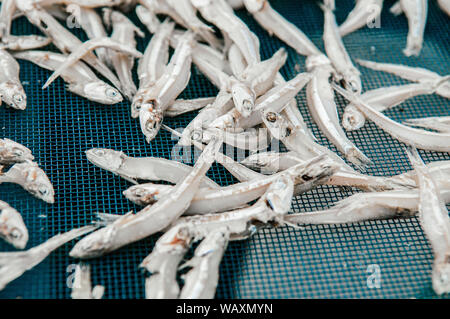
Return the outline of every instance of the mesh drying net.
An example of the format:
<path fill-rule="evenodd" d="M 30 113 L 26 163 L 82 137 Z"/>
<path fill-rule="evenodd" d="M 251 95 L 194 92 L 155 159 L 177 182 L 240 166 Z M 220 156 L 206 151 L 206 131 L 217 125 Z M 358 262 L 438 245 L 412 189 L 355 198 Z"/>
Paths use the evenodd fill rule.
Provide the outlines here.
<path fill-rule="evenodd" d="M 432 290 L 430 275 L 432 260 L 431 249 L 416 218 L 402 220 L 390 220 L 341 225 L 309 226 L 301 230 L 284 227 L 263 230 L 248 240 L 230 243 L 220 267 L 220 279 L 216 296 L 222 298 L 435 298 Z M 132 120 L 128 101 L 111 107 L 90 102 L 65 90 L 63 81 L 59 79 L 46 90 L 40 88 L 51 73 L 25 61 L 20 61 L 22 79 L 28 98 L 28 108 L 23 112 L 0 108 L 0 137 L 7 137 L 28 146 L 53 183 L 56 193 L 56 204 L 48 205 L 32 197 L 19 187 L 6 184 L 0 185 L 0 197 L 22 213 L 30 234 L 29 248 L 56 234 L 92 222 L 96 211 L 121 214 L 138 209 L 121 194 L 131 184 L 89 163 L 83 151 L 95 147 L 101 147 L 122 150 L 130 156 L 156 156 L 170 159 L 174 141 L 164 129 L 151 144 L 146 144 L 137 120 Z M 422 54 L 418 57 L 407 58 L 401 53 L 406 43 L 407 22 L 404 16 L 394 17 L 388 10 L 395 1 L 385 1 L 380 28 L 362 29 L 343 38 L 351 57 L 363 59 L 425 67 L 441 74 L 449 74 L 449 18 L 431 0 Z M 151 251 L 158 234 L 102 258 L 92 260 L 92 282 L 106 286 L 105 298 L 144 298 L 144 274 L 138 268 L 139 263 Z M 7 286 L 0 294 L 1 298 L 68 298 L 71 294 L 66 282 L 73 269 L 67 266 L 78 262 L 67 255 L 74 242 L 59 249 L 42 263 Z M 394 175 L 411 169 L 402 145 L 371 123 L 367 123 L 364 128 L 347 134 L 373 161 L 367 172 L 374 175 Z M 279 1 L 270 1 L 273 7 L 307 34 L 322 51 L 323 14 L 315 1 Z M 436 95 L 416 97 L 385 113 L 397 121 L 409 118 L 450 115 L 449 101 Z M 311 211 L 324 208 L 352 194 L 352 190 L 324 186 L 293 199 L 292 212 Z M 275 38 L 271 38 L 244 9 L 236 12 L 260 38 L 262 59 L 266 59 L 285 44 Z M 216 95 L 218 90 L 193 67 L 192 79 L 181 97 L 186 99 Z M 361 67 L 364 90 L 407 83 L 395 76 Z M 297 97 L 299 108 L 319 142 L 335 150 L 313 122 L 307 109 L 304 89 Z M 304 59 L 288 47 L 289 59 L 281 71 L 287 80 L 304 69 Z M 219 165 L 215 164 L 208 175 L 222 186 L 237 182 Z M 39 33 L 24 17 L 13 23 L 13 34 Z M 336 12 L 337 19 L 340 24 L 354 5 L 354 1 L 339 0 Z M 197 112 L 165 120 L 173 128 L 185 127 Z M 368 288 L 367 279 L 374 269 L 379 269 L 381 277 L 380 288 Z M 449 159 L 448 154 L 420 151 L 425 162 Z M 139 40 L 138 49 L 143 51 L 150 37 L 146 29 L 146 39 Z M 13 251 L 10 245 L 0 242 L 0 251 Z M 73 29 L 83 42 L 87 38 L 80 29 Z M 340 116 L 344 100 L 338 98 Z M 131 18 L 144 29 L 132 13 Z"/>

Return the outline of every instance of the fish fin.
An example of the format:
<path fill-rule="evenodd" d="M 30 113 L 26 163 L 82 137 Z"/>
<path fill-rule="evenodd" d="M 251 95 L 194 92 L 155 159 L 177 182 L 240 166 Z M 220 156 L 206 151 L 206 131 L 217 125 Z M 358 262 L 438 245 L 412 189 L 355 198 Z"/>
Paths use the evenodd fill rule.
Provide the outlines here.
<path fill-rule="evenodd" d="M 398 16 L 402 14 L 403 12 L 403 10 L 401 6 L 400 0 L 398 0 L 389 10 L 393 15 Z"/>
<path fill-rule="evenodd" d="M 183 135 L 165 124 L 161 124 L 161 128 L 165 129 L 166 130 L 176 137 L 180 137 L 179 138 Z"/>
<path fill-rule="evenodd" d="M 418 152 L 416 148 L 412 146 L 407 146 L 405 149 L 407 155 L 409 159 L 409 160 L 414 168 L 414 169 L 423 168 L 425 167 L 425 165 Z"/>
<path fill-rule="evenodd" d="M 279 221 L 280 224 L 288 226 L 295 229 L 296 230 L 304 230 L 307 228 L 297 225 L 299 224 L 297 224 L 290 222 L 285 218 L 284 218 Z M 289 216 L 287 215 L 283 217 Z"/>
<path fill-rule="evenodd" d="M 98 220 L 92 222 L 96 225 L 101 226 L 106 226 L 111 224 L 121 219 L 133 214 L 133 211 L 131 211 L 124 215 L 113 214 L 103 213 L 96 213 L 96 218 L 97 216 Z"/>
<path fill-rule="evenodd" d="M 373 163 L 372 162 L 361 150 L 360 150 L 356 147 L 352 147 L 349 152 L 346 152 L 346 158 L 356 166 L 360 171 L 364 172 L 366 171 L 366 167 Z"/>
<path fill-rule="evenodd" d="M 48 79 L 42 88 L 45 89 L 69 67 L 85 57 L 86 55 L 99 47 L 103 47 L 117 51 L 123 52 L 137 58 L 141 58 L 142 54 L 138 51 L 132 48 L 122 45 L 108 37 L 103 37 L 99 38 L 96 38 L 86 41 L 69 55 L 67 56 L 65 61 L 58 67 Z"/>

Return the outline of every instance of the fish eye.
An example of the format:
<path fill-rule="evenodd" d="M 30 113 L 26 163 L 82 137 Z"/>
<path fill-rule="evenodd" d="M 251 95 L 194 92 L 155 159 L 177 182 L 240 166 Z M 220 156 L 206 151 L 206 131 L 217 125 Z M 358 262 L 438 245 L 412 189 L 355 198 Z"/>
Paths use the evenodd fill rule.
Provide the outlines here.
<path fill-rule="evenodd" d="M 351 80 L 348 84 L 350 89 L 351 89 L 353 93 L 357 93 L 358 91 L 358 86 L 356 82 L 352 81 Z"/>
<path fill-rule="evenodd" d="M 15 94 L 13 97 L 14 101 L 18 103 L 24 102 L 23 101 L 24 99 L 22 95 L 20 94 Z"/>
<path fill-rule="evenodd" d="M 292 131 L 290 127 L 286 127 L 285 132 L 285 137 L 289 137 L 291 135 Z"/>
<path fill-rule="evenodd" d="M 148 121 L 145 126 L 146 130 L 148 131 L 152 131 L 155 127 L 154 123 L 152 121 Z"/>
<path fill-rule="evenodd" d="M 134 193 L 136 197 L 140 198 L 144 196 L 145 192 L 143 189 L 139 188 L 137 189 L 136 189 Z"/>
<path fill-rule="evenodd" d="M 101 149 L 97 150 L 96 149 L 95 154 L 99 156 L 104 156 L 105 155 L 105 151 Z"/>
<path fill-rule="evenodd" d="M 12 152 L 13 152 L 14 155 L 20 157 L 24 155 L 24 154 L 23 150 L 22 150 L 18 148 L 13 148 Z"/>
<path fill-rule="evenodd" d="M 40 194 L 44 196 L 48 194 L 49 192 L 47 188 L 43 186 L 44 187 L 40 187 L 38 190 Z"/>
<path fill-rule="evenodd" d="M 22 235 L 21 231 L 16 228 L 14 228 L 10 233 L 10 237 L 14 239 L 18 239 L 22 237 Z"/>
<path fill-rule="evenodd" d="M 274 123 L 276 121 L 277 117 L 275 113 L 273 112 L 268 112 L 266 115 L 267 122 L 268 121 L 272 123 Z"/>
<path fill-rule="evenodd" d="M 115 98 L 114 97 L 118 96 L 118 94 L 117 90 L 116 90 L 112 88 L 108 88 L 105 93 L 107 93 L 105 94 L 109 97 Z"/>
<path fill-rule="evenodd" d="M 191 136 L 192 140 L 196 141 L 200 141 L 202 139 L 202 135 L 201 131 L 195 130 L 197 131 L 193 131 Z"/>

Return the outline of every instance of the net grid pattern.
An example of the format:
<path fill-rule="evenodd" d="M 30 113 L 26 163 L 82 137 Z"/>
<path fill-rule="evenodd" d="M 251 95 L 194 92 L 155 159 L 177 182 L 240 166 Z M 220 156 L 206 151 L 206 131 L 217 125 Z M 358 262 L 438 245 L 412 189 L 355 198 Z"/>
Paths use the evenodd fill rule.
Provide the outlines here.
<path fill-rule="evenodd" d="M 300 230 L 289 228 L 263 229 L 248 240 L 230 243 L 221 264 L 216 298 L 435 298 L 431 285 L 432 252 L 416 218 L 411 219 L 374 221 L 353 224 L 308 226 Z M 38 245 L 55 234 L 90 223 L 98 212 L 123 214 L 139 208 L 126 200 L 121 193 L 131 184 L 89 163 L 84 152 L 93 147 L 109 148 L 123 151 L 130 156 L 155 156 L 171 159 L 171 151 L 176 142 L 164 129 L 151 144 L 146 144 L 137 122 L 130 117 L 129 101 L 113 106 L 104 106 L 86 100 L 67 91 L 62 80 L 58 78 L 46 91 L 40 88 L 51 73 L 25 61 L 19 61 L 21 68 L 20 75 L 29 100 L 27 109 L 21 112 L 2 107 L 0 111 L 0 136 L 12 139 L 29 147 L 55 187 L 56 204 L 48 205 L 32 197 L 18 186 L 7 184 L 0 185 L 0 198 L 21 212 L 30 233 L 28 248 Z M 356 58 L 424 67 L 441 74 L 449 74 L 449 19 L 437 6 L 435 1 L 430 1 L 424 45 L 420 57 L 407 58 L 401 53 L 406 43 L 407 23 L 405 16 L 395 17 L 388 12 L 394 1 L 385 1 L 381 19 L 381 28 L 364 28 L 345 37 L 344 42 L 352 58 Z M 137 266 L 150 252 L 159 235 L 155 235 L 106 256 L 90 261 L 93 285 L 101 284 L 106 287 L 105 298 L 143 298 L 145 274 Z M 8 285 L 0 294 L 0 298 L 70 298 L 70 290 L 67 286 L 68 266 L 78 261 L 67 256 L 75 240 L 55 252 L 39 265 Z M 347 135 L 374 163 L 366 172 L 375 175 L 395 175 L 411 169 L 402 145 L 368 121 L 363 128 Z M 315 0 L 303 1 L 275 0 L 270 4 L 287 19 L 297 25 L 322 50 L 323 15 Z M 267 59 L 282 46 L 288 50 L 288 61 L 281 71 L 286 80 L 305 70 L 303 57 L 277 39 L 269 36 L 244 9 L 236 13 L 260 39 L 262 59 Z M 449 101 L 436 95 L 414 97 L 384 114 L 398 121 L 409 118 L 450 115 Z M 352 194 L 353 190 L 322 186 L 293 199 L 292 212 L 312 211 L 332 206 L 335 202 Z M 217 90 L 194 66 L 190 83 L 180 97 L 187 99 L 217 95 Z M 396 76 L 360 67 L 364 90 L 407 83 Z M 297 95 L 298 105 L 305 120 L 320 143 L 336 151 L 313 122 L 307 108 L 304 90 Z M 222 167 L 215 163 L 207 175 L 221 185 L 229 185 L 237 181 Z M 13 34 L 40 33 L 22 17 L 13 23 Z M 185 127 L 197 113 L 193 112 L 174 118 L 165 119 L 165 123 L 174 128 Z M 369 265 L 379 265 L 381 279 L 380 288 L 368 288 Z M 340 0 L 336 10 L 337 22 L 341 23 L 355 3 L 351 0 Z M 450 159 L 449 154 L 419 151 L 425 162 Z M 151 35 L 132 13 L 130 18 L 147 33 L 145 39 L 138 39 L 138 48 L 142 53 Z M 0 251 L 14 251 L 8 244 L 0 241 Z M 74 33 L 84 41 L 87 35 L 75 28 Z M 345 101 L 338 96 L 340 117 Z"/>

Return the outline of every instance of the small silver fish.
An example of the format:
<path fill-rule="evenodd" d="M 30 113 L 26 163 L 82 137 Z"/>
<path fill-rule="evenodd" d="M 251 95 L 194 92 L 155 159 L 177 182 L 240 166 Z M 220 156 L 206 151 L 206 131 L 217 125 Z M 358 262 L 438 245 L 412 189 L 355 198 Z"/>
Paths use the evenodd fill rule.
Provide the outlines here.
<path fill-rule="evenodd" d="M 91 101 L 107 105 L 117 104 L 124 100 L 119 91 L 105 82 L 99 79 L 91 69 L 82 61 L 78 61 L 73 65 L 65 69 L 60 75 L 67 84 L 66 89 Z M 66 60 L 66 55 L 56 53 L 48 51 L 25 51 L 25 52 L 14 53 L 14 57 L 32 62 L 41 67 L 49 70 L 54 71 L 60 67 Z"/>
<path fill-rule="evenodd" d="M 0 48 L 0 65 L 2 65 L 2 71 L 0 74 L 0 96 L 1 100 L 9 106 L 16 109 L 21 110 L 25 110 L 27 103 L 27 99 L 26 95 L 19 78 L 20 67 L 19 65 L 12 55 L 5 50 Z"/>
<path fill-rule="evenodd" d="M 434 260 L 432 272 L 432 285 L 435 292 L 439 295 L 446 293 L 450 293 L 450 220 L 444 199 L 441 197 L 441 193 L 439 187 L 429 173 L 427 168 L 416 149 L 412 148 L 407 148 L 407 154 L 417 174 L 419 187 L 419 220 L 424 232 L 430 243 L 434 254 Z"/>
<path fill-rule="evenodd" d="M 43 170 L 39 167 L 37 163 L 31 162 L 16 163 L 6 172 L 2 172 L 0 175 L 0 183 L 13 183 L 19 185 L 34 196 L 50 204 L 54 204 L 54 190 L 52 184 Z"/>
<path fill-rule="evenodd" d="M 149 157 L 130 157 L 121 152 L 108 149 L 95 148 L 86 151 L 86 156 L 89 161 L 95 165 L 101 168 L 111 172 L 137 185 L 137 179 L 155 181 L 166 181 L 172 183 L 177 183 L 192 171 L 192 167 L 177 161 L 169 160 L 163 158 Z M 212 188 L 219 188 L 219 185 L 207 177 L 204 177 L 200 185 Z"/>
<path fill-rule="evenodd" d="M 214 297 L 219 279 L 219 266 L 225 251 L 228 245 L 229 237 L 228 230 L 226 229 L 218 229 L 213 231 L 207 235 L 205 237 L 196 249 L 192 258 L 182 266 L 183 268 L 187 266 L 193 268 L 188 272 L 183 277 L 185 283 L 180 293 L 179 299 L 211 299 Z"/>
<path fill-rule="evenodd" d="M 78 237 L 95 230 L 98 226 L 86 226 L 74 229 L 65 233 L 59 234 L 51 238 L 39 245 L 25 251 L 17 252 L 0 252 L 0 291 L 4 289 L 7 284 L 23 275 L 27 271 L 39 264 L 50 254 L 55 250 L 66 243 Z"/>
<path fill-rule="evenodd" d="M 436 130 L 436 131 L 444 133 L 450 133 L 450 116 L 444 116 L 440 117 L 428 117 L 424 118 L 408 119 L 403 122 L 403 123 L 409 126 L 415 126 L 430 129 Z"/>
<path fill-rule="evenodd" d="M 223 142 L 219 139 L 211 142 L 204 150 L 197 161 L 192 170 L 182 181 L 180 181 L 170 193 L 155 204 L 147 207 L 136 214 L 129 213 L 112 222 L 105 227 L 93 233 L 77 243 L 70 253 L 71 257 L 82 258 L 91 258 L 101 256 L 129 244 L 149 236 L 165 228 L 182 215 L 189 206 L 200 185 L 202 179 L 214 161 L 215 155 Z"/>

